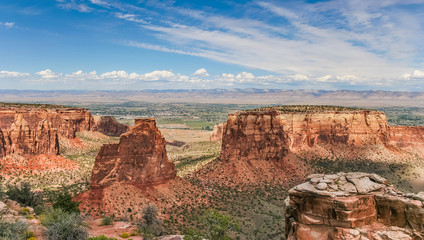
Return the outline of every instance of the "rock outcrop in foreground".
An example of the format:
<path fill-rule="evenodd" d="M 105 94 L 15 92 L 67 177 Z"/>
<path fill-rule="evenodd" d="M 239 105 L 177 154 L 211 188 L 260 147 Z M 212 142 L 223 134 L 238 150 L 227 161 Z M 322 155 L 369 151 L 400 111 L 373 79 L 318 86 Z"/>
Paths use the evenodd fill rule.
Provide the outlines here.
<path fill-rule="evenodd" d="M 104 187 L 116 183 L 123 183 L 132 184 L 140 186 L 145 186 L 163 183 L 168 180 L 176 177 L 176 172 L 175 165 L 167 159 L 166 148 L 166 143 L 165 139 L 161 134 L 156 125 L 155 119 L 149 118 L 144 119 L 136 119 L 134 125 L 129 132 L 121 135 L 119 144 L 106 144 L 102 146 L 96 158 L 94 167 L 92 173 L 90 184 L 92 188 Z"/>
<path fill-rule="evenodd" d="M 288 240 L 324 240 L 331 239 L 335 240 L 350 239 L 366 240 L 399 239 L 424 239 L 424 192 L 417 194 L 404 194 L 388 184 L 387 180 L 375 174 L 355 172 L 351 173 L 340 173 L 331 175 L 315 174 L 309 176 L 306 182 L 289 190 L 289 197 L 286 202 L 286 236 Z"/>

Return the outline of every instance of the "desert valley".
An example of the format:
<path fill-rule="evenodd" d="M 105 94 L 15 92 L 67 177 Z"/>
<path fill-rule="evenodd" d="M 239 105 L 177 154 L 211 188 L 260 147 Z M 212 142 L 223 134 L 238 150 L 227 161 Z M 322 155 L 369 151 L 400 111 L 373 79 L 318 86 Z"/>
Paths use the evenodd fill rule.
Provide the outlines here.
<path fill-rule="evenodd" d="M 233 239 L 422 239 L 424 235 L 424 128 L 420 123 L 422 108 L 398 107 L 382 107 L 387 112 L 364 108 L 323 105 L 305 105 L 255 106 L 250 104 L 201 104 L 200 108 L 190 103 L 138 103 L 109 105 L 87 104 L 87 108 L 57 105 L 45 104 L 2 103 L 0 107 L 1 201 L 2 223 L 23 223 L 36 239 L 55 239 L 48 232 L 51 226 L 45 223 L 47 217 L 57 217 L 51 208 L 72 206 L 89 226 L 87 235 L 73 237 L 77 239 L 104 239 L 123 239 L 127 236 L 132 239 L 147 239 L 161 237 L 165 239 L 221 239 L 225 237 Z M 157 209 L 157 225 L 146 226 L 145 207 Z M 418 126 L 407 126 L 398 119 L 414 119 Z M 399 118 L 406 109 L 413 110 L 408 117 Z M 13 239 L 25 239 L 15 231 Z M 219 120 L 228 113 L 226 121 Z M 113 117 L 103 114 L 112 113 Z"/>

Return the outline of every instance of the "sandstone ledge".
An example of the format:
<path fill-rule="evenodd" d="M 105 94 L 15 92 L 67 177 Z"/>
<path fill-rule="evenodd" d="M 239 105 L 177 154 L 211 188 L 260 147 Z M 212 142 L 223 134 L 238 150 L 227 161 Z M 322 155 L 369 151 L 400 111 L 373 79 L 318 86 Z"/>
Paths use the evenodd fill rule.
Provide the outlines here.
<path fill-rule="evenodd" d="M 424 233 L 424 192 L 416 194 L 405 194 L 397 190 L 385 179 L 376 174 L 360 173 L 340 173 L 330 175 L 316 174 L 310 175 L 307 181 L 289 190 L 289 197 L 287 201 L 286 224 L 286 234 L 288 239 L 391 239 L 424 239 Z"/>

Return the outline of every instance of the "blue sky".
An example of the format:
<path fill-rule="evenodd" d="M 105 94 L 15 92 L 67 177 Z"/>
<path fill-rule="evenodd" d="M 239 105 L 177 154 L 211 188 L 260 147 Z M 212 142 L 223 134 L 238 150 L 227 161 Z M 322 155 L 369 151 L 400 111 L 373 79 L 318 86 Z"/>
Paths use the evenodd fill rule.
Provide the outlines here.
<path fill-rule="evenodd" d="M 260 0 L 256 1 L 204 0 L 189 1 L 157 0 L 122 1 L 114 0 L 26 0 L 12 1 L 0 0 L 0 89 L 96 89 L 100 90 L 153 89 L 244 88 L 320 89 L 333 90 L 341 89 L 360 90 L 374 89 L 389 90 L 424 91 L 424 0 L 383 0 L 279 1 Z"/>

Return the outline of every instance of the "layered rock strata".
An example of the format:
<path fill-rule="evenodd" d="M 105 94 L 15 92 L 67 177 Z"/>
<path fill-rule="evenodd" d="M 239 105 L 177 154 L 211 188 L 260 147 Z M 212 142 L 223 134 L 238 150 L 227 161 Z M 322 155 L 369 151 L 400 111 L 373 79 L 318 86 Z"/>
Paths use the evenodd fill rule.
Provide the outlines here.
<path fill-rule="evenodd" d="M 10 154 L 30 155 L 39 154 L 50 154 L 57 155 L 59 152 L 59 136 L 63 136 L 67 138 L 74 138 L 77 131 L 88 131 L 93 129 L 93 118 L 87 109 L 75 108 L 27 108 L 23 107 L 17 108 L 8 108 L 4 107 L 0 109 L 0 128 L 2 132 L 0 136 L 0 153 L 3 152 L 3 156 Z"/>
<path fill-rule="evenodd" d="M 109 136 L 119 136 L 124 133 L 128 131 L 130 127 L 127 125 L 119 123 L 114 117 L 108 116 L 94 116 L 94 125 L 95 125 L 94 129 L 97 131 Z"/>
<path fill-rule="evenodd" d="M 276 160 L 281 159 L 286 155 L 288 151 L 295 152 L 321 145 L 328 145 L 332 146 L 343 145 L 355 147 L 361 147 L 373 145 L 384 145 L 388 144 L 388 128 L 386 118 L 383 112 L 352 109 L 346 109 L 338 110 L 334 107 L 313 108 L 312 106 L 304 106 L 295 110 L 288 108 L 268 108 L 238 112 L 234 114 L 230 114 L 223 130 L 222 151 L 220 157 L 223 160 L 238 159 L 252 160 L 257 159 Z"/>
<path fill-rule="evenodd" d="M 401 149 L 404 149 L 410 152 L 416 153 L 424 159 L 424 126 L 390 126 L 389 131 L 389 143 Z"/>
<path fill-rule="evenodd" d="M 225 123 L 219 123 L 214 126 L 213 130 L 210 135 L 210 141 L 217 141 L 222 140 L 223 132 L 224 127 Z"/>
<path fill-rule="evenodd" d="M 176 177 L 176 172 L 175 165 L 168 160 L 166 152 L 166 142 L 157 127 L 154 119 L 149 118 L 145 119 L 136 119 L 134 125 L 129 132 L 121 135 L 120 140 L 118 144 L 106 144 L 102 146 L 96 158 L 94 167 L 92 173 L 90 184 L 92 188 L 101 188 L 116 183 L 133 184 L 139 186 L 145 186 L 163 183 Z"/>
<path fill-rule="evenodd" d="M 107 135 L 117 136 L 129 130 L 129 126 L 119 123 L 112 117 L 98 117 L 96 121 L 88 110 L 84 108 L 67 108 L 58 106 L 46 105 L 37 106 L 35 105 L 18 105 L 14 107 L 0 107 L 0 158 L 10 154 L 29 155 L 43 154 L 56 155 L 59 153 L 59 137 L 63 137 L 71 139 L 76 137 L 76 132 L 87 131 L 98 131 Z"/>
<path fill-rule="evenodd" d="M 388 184 L 387 180 L 375 174 L 361 173 L 339 173 L 331 175 L 315 174 L 309 176 L 306 182 L 289 190 L 289 197 L 286 201 L 286 236 L 288 240 L 300 239 L 304 240 L 349 239 L 377 240 L 386 239 L 424 239 L 424 192 L 417 194 L 404 194 Z"/>

